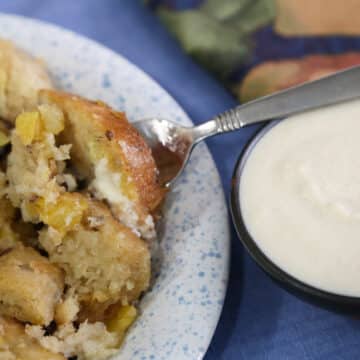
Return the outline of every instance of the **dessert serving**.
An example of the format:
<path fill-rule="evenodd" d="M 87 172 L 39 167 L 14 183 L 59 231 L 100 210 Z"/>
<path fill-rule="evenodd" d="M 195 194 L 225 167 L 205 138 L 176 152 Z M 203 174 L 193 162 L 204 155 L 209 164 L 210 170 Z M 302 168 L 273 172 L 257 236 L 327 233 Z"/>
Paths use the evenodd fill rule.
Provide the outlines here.
<path fill-rule="evenodd" d="M 2 119 L 0 137 L 1 153 L 0 200 L 0 359 L 106 359 L 117 352 L 126 331 L 137 317 L 137 301 L 149 287 L 151 272 L 151 249 L 156 240 L 154 217 L 165 193 L 158 181 L 158 173 L 151 151 L 137 131 L 128 122 L 124 113 L 117 112 L 101 102 L 92 101 L 56 90 L 42 64 L 8 42 L 0 41 L 0 115 Z"/>

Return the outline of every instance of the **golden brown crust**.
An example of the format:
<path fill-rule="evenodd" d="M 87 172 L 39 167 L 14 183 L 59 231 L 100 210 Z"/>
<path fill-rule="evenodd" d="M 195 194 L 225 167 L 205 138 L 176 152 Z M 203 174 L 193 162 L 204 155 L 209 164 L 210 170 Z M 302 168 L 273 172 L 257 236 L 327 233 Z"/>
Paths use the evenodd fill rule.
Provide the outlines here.
<path fill-rule="evenodd" d="M 120 169 L 128 174 L 136 188 L 136 192 L 142 205 L 152 211 L 160 202 L 164 195 L 164 191 L 160 186 L 158 182 L 158 176 L 156 166 L 150 149 L 137 131 L 128 121 L 124 113 L 115 111 L 101 102 L 90 101 L 81 97 L 54 90 L 41 90 L 39 94 L 40 102 L 45 103 L 54 103 L 64 110 L 70 123 L 65 126 L 69 130 L 64 132 L 65 143 L 73 143 L 72 159 L 76 159 L 80 154 L 83 165 L 87 158 L 88 162 L 87 167 L 91 169 L 89 155 L 84 154 L 85 146 L 84 142 L 89 142 L 92 136 L 99 146 L 99 152 L 97 155 L 100 159 L 103 151 L 111 154 L 113 162 L 113 166 Z M 81 123 L 75 123 L 71 116 L 75 113 L 83 115 L 76 118 L 81 119 Z M 86 133 L 84 127 L 91 127 L 91 133 Z M 89 175 L 89 171 L 84 170 L 84 166 L 79 167 L 87 175 Z"/>

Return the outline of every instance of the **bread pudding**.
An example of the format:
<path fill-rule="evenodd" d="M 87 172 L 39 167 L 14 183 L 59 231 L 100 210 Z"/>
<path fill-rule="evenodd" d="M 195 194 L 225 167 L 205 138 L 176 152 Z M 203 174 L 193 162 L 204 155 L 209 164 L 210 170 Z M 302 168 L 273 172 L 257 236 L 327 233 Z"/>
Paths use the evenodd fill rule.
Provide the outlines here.
<path fill-rule="evenodd" d="M 102 360 L 116 353 L 127 330 L 138 316 L 137 303 L 149 286 L 151 274 L 151 246 L 156 240 L 154 214 L 166 193 L 158 181 L 158 171 L 150 149 L 136 130 L 128 121 L 124 113 L 115 111 L 105 104 L 55 90 L 43 65 L 8 42 L 0 41 L 0 160 L 0 359 L 55 359 Z"/>
<path fill-rule="evenodd" d="M 90 191 L 98 198 L 107 202 L 116 218 L 135 231 L 139 231 L 141 236 L 149 240 L 155 236 L 153 220 L 150 213 L 157 207 L 162 197 L 163 190 L 159 187 L 155 163 L 150 149 L 136 130 L 128 122 L 124 113 L 117 112 L 100 102 L 92 102 L 79 97 L 51 90 L 43 90 L 39 92 L 40 103 L 53 106 L 60 109 L 64 114 L 66 121 L 65 127 L 61 134 L 61 141 L 66 144 L 72 144 L 71 151 L 71 158 L 78 175 L 84 179 L 90 186 Z"/>

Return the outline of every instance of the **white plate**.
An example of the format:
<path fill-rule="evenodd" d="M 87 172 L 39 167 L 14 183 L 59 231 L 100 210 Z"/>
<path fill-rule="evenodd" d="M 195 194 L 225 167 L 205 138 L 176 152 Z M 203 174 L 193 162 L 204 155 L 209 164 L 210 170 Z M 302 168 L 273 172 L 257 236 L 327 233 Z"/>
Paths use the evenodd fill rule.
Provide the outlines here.
<path fill-rule="evenodd" d="M 160 273 L 152 290 L 146 294 L 141 303 L 142 314 L 131 330 L 117 359 L 165 360 L 202 359 L 210 342 L 220 315 L 225 294 L 228 274 L 229 248 L 229 239 L 228 216 L 220 179 L 213 161 L 205 145 L 201 145 L 195 150 L 187 170 L 170 196 L 166 205 L 166 223 L 161 242 L 163 257 Z M 63 29 L 37 21 L 10 15 L 0 15 L 0 35 L 10 39 L 36 56 L 44 59 L 60 87 L 93 99 L 100 99 L 119 109 L 126 111 L 131 120 L 154 116 L 162 116 L 186 125 L 191 125 L 191 121 L 172 97 L 152 79 L 121 56 L 90 40 Z"/>

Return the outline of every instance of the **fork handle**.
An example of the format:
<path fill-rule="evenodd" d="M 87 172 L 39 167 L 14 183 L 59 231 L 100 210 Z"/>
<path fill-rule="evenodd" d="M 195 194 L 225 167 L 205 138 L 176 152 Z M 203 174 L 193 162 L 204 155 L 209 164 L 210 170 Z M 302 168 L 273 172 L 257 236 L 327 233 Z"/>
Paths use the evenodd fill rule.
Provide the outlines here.
<path fill-rule="evenodd" d="M 280 118 L 303 111 L 317 108 L 356 98 L 360 96 L 360 66 L 356 66 L 348 69 L 314 81 L 266 96 L 229 110 L 216 116 L 214 119 L 200 125 L 195 128 L 195 137 L 197 141 L 202 140 L 207 137 L 222 133 L 236 130 L 248 125 L 264 121 Z"/>

